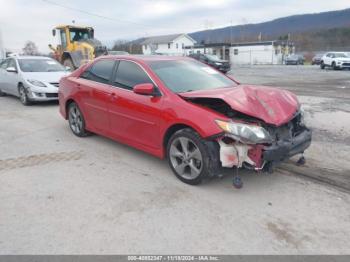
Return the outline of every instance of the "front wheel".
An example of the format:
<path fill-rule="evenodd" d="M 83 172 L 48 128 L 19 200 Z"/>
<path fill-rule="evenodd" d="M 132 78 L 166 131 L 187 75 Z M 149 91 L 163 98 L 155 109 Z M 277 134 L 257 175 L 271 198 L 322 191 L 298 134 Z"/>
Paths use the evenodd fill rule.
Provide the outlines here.
<path fill-rule="evenodd" d="M 19 88 L 19 96 L 20 100 L 23 105 L 27 106 L 31 104 L 31 102 L 28 96 L 27 91 L 23 85 L 20 85 Z"/>
<path fill-rule="evenodd" d="M 338 70 L 338 67 L 337 67 L 335 62 L 333 62 L 332 65 L 332 69 L 334 70 Z"/>
<path fill-rule="evenodd" d="M 167 148 L 167 153 L 169 165 L 176 176 L 179 179 L 183 182 L 192 185 L 197 185 L 201 183 L 203 179 L 209 175 L 209 163 L 210 161 L 208 149 L 205 143 L 201 137 L 195 132 L 191 129 L 187 128 L 178 131 L 171 137 L 168 143 Z"/>
<path fill-rule="evenodd" d="M 73 102 L 69 104 L 68 109 L 68 120 L 70 128 L 75 135 L 79 137 L 84 137 L 88 135 L 89 134 L 87 130 L 85 128 L 85 120 L 81 111 L 77 104 L 74 102 Z"/>

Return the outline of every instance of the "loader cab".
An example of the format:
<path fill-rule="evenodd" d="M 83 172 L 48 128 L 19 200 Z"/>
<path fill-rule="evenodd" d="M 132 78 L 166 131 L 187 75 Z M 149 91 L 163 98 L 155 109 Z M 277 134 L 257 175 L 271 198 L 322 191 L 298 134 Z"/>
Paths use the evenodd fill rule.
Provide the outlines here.
<path fill-rule="evenodd" d="M 53 37 L 55 38 L 55 42 L 57 46 L 61 46 L 63 50 L 66 50 L 69 46 L 75 42 L 77 42 L 92 39 L 94 38 L 94 29 L 90 27 L 80 27 L 68 26 L 64 26 L 62 27 L 58 27 L 52 30 Z"/>
<path fill-rule="evenodd" d="M 78 26 L 70 25 L 62 25 L 57 27 L 51 32 L 54 38 L 55 45 L 48 45 L 53 52 L 55 58 L 65 66 L 70 68 L 75 69 L 84 64 L 92 60 L 96 57 L 107 53 L 107 49 L 105 45 L 104 47 L 101 42 L 94 38 L 94 29 L 91 27 Z"/>

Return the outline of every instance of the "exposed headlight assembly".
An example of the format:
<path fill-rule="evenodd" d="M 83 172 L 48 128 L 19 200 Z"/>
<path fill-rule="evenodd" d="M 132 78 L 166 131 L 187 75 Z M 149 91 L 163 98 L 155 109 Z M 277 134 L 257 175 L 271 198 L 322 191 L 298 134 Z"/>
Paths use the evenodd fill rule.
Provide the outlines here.
<path fill-rule="evenodd" d="M 219 62 L 215 62 L 215 64 L 219 66 L 223 64 Z"/>
<path fill-rule="evenodd" d="M 30 84 L 40 87 L 47 87 L 43 82 L 36 80 L 27 80 Z"/>
<path fill-rule="evenodd" d="M 262 127 L 258 126 L 239 123 L 234 122 L 230 121 L 230 122 L 220 120 L 216 120 L 216 122 L 220 128 L 231 136 L 235 139 L 244 143 L 251 144 L 271 143 L 272 139 L 268 132 Z"/>

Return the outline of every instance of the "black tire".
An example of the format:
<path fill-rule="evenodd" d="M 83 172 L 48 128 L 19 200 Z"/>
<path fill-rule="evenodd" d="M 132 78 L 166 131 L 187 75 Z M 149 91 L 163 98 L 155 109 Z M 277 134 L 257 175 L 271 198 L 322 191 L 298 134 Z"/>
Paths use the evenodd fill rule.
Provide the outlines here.
<path fill-rule="evenodd" d="M 19 85 L 18 89 L 19 95 L 20 100 L 21 102 L 24 106 L 28 106 L 31 105 L 31 102 L 28 96 L 27 90 L 23 85 Z"/>
<path fill-rule="evenodd" d="M 192 185 L 197 185 L 201 183 L 203 179 L 209 176 L 209 167 L 211 166 L 209 154 L 209 150 L 205 142 L 196 132 L 189 128 L 185 128 L 174 133 L 171 137 L 167 145 L 167 152 L 168 162 L 170 167 L 178 179 L 187 184 Z M 187 140 L 188 142 L 186 150 L 183 150 L 183 144 L 180 140 Z M 184 151 L 188 152 L 187 157 L 185 153 L 183 153 Z M 181 169 L 183 169 L 183 173 L 181 175 Z M 178 154 L 182 154 L 181 156 Z"/>
<path fill-rule="evenodd" d="M 332 68 L 333 70 L 337 70 L 339 68 L 336 67 L 336 63 L 334 62 L 332 62 Z"/>
<path fill-rule="evenodd" d="M 85 137 L 89 135 L 90 133 L 85 129 L 86 125 L 85 124 L 85 120 L 83 115 L 78 105 L 74 102 L 73 102 L 69 104 L 68 109 L 68 120 L 69 126 L 74 135 L 78 136 L 79 137 Z"/>
<path fill-rule="evenodd" d="M 66 67 L 70 67 L 70 68 L 72 72 L 75 68 L 73 61 L 69 58 L 68 58 L 63 61 L 63 65 Z"/>
<path fill-rule="evenodd" d="M 0 97 L 2 97 L 6 96 L 6 93 L 2 92 L 1 88 L 0 91 Z"/>
<path fill-rule="evenodd" d="M 320 67 L 322 70 L 325 69 L 325 65 L 323 61 L 322 62 L 321 60 Z"/>

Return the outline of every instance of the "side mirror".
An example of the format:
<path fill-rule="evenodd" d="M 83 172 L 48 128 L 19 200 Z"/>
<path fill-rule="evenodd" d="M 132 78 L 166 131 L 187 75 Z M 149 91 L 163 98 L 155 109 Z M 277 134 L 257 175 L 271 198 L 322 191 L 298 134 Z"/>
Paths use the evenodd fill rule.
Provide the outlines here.
<path fill-rule="evenodd" d="M 6 69 L 7 72 L 17 73 L 17 71 L 15 67 L 9 67 L 7 68 Z"/>
<path fill-rule="evenodd" d="M 134 86 L 133 88 L 133 92 L 140 95 L 144 95 L 153 96 L 155 93 L 154 85 L 150 83 L 145 83 L 143 84 L 139 84 Z"/>
<path fill-rule="evenodd" d="M 55 36 L 56 36 L 56 30 L 54 28 L 52 31 L 52 35 Z"/>

